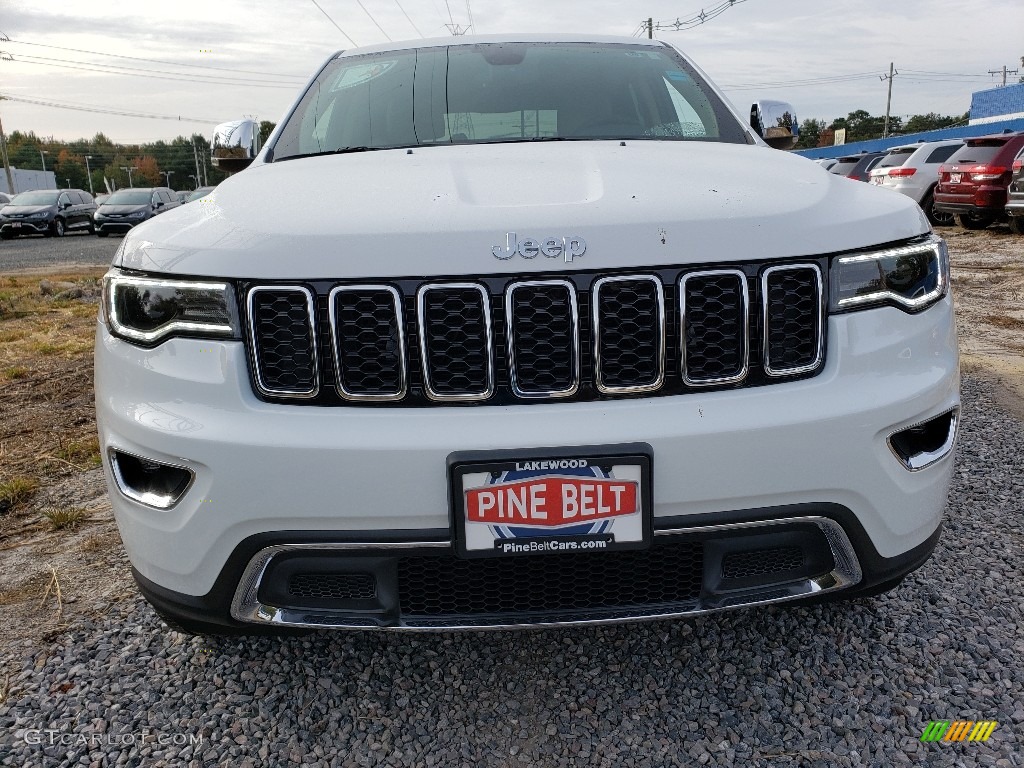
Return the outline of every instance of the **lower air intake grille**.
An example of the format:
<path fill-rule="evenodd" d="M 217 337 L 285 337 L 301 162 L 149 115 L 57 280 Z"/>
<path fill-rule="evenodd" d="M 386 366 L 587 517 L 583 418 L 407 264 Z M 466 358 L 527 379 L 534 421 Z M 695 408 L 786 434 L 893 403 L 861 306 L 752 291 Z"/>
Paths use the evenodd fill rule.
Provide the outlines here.
<path fill-rule="evenodd" d="M 580 611 L 622 607 L 668 605 L 695 600 L 700 594 L 703 570 L 703 544 L 693 542 L 656 540 L 649 551 L 531 555 L 506 558 L 461 559 L 452 554 L 402 557 L 397 568 L 402 616 L 445 616 Z"/>
<path fill-rule="evenodd" d="M 376 597 L 376 580 L 372 574 L 364 573 L 300 573 L 292 576 L 288 584 L 288 594 L 296 597 L 321 600 L 343 600 L 372 599 Z"/>
<path fill-rule="evenodd" d="M 801 569 L 804 563 L 803 553 L 800 547 L 793 546 L 740 552 L 728 553 L 722 559 L 722 577 L 726 579 L 741 579 L 794 571 Z"/>

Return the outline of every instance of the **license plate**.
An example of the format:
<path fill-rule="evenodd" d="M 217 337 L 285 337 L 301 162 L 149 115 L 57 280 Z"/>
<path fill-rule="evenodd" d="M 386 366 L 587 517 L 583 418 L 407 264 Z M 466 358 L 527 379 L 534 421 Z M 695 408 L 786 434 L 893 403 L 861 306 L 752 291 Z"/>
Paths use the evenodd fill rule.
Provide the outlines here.
<path fill-rule="evenodd" d="M 19 229 L 22 227 L 22 223 L 18 222 L 13 222 L 10 226 L 14 229 Z"/>
<path fill-rule="evenodd" d="M 872 177 L 871 179 L 871 183 L 875 185 L 882 185 L 884 184 L 884 180 L 882 177 L 878 176 L 879 177 Z"/>
<path fill-rule="evenodd" d="M 589 552 L 597 553 L 649 547 L 652 534 L 651 471 L 653 450 L 646 443 L 594 448 L 565 448 L 477 454 L 457 453 L 449 457 L 449 475 L 456 550 L 461 557 L 512 557 L 526 555 Z"/>
<path fill-rule="evenodd" d="M 953 184 L 959 184 L 961 181 L 962 173 L 951 173 L 949 181 Z"/>

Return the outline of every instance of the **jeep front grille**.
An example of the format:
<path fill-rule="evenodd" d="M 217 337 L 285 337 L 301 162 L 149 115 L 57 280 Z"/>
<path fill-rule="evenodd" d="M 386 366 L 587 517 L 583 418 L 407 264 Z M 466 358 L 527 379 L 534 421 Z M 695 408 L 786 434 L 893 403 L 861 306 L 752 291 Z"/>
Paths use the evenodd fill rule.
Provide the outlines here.
<path fill-rule="evenodd" d="M 757 386 L 816 375 L 825 360 L 824 277 L 825 259 L 794 264 L 755 264 L 702 268 L 667 268 L 617 275 L 588 273 L 430 281 L 407 279 L 347 284 L 316 280 L 302 286 L 243 283 L 254 389 L 265 400 L 324 405 L 507 404 L 673 395 L 699 390 Z"/>

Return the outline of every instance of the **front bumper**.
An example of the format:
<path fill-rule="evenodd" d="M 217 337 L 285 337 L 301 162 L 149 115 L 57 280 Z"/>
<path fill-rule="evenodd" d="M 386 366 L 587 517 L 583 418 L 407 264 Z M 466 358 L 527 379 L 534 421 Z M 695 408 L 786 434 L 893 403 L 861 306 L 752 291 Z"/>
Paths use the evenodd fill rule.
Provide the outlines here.
<path fill-rule="evenodd" d="M 263 403 L 253 396 L 242 343 L 175 338 L 149 351 L 131 346 L 97 329 L 96 398 L 103 456 L 111 448 L 190 468 L 196 475 L 183 499 L 170 510 L 152 509 L 121 494 L 106 467 L 115 515 L 130 558 L 145 592 L 158 605 L 206 604 L 221 625 L 243 626 L 236 619 L 265 621 L 238 608 L 246 587 L 238 582 L 262 549 L 288 544 L 379 544 L 382 537 L 407 543 L 428 542 L 438 551 L 452 549 L 445 459 L 453 452 L 638 442 L 651 444 L 654 456 L 654 519 L 656 529 L 699 528 L 800 516 L 834 520 L 850 541 L 861 575 L 838 586 L 867 585 L 901 570 L 885 563 L 904 563 L 938 534 L 953 464 L 949 452 L 921 471 L 909 471 L 894 457 L 886 439 L 894 431 L 949 411 L 959 405 L 959 375 L 951 297 L 915 316 L 889 307 L 830 317 L 826 366 L 815 378 L 744 389 L 622 401 L 508 406 L 407 408 L 309 407 Z M 819 591 L 809 587 L 750 602 L 799 597 Z M 710 592 L 695 607 L 675 614 L 720 607 Z M 236 620 L 223 612 L 234 602 Z M 830 547 L 835 558 L 846 549 Z"/>
<path fill-rule="evenodd" d="M 39 219 L 35 220 L 21 220 L 16 222 L 7 220 L 0 222 L 0 231 L 17 235 L 34 234 L 44 234 L 48 232 L 52 223 L 52 219 Z"/>
<path fill-rule="evenodd" d="M 119 233 L 123 233 L 128 231 L 144 221 L 146 219 L 116 219 L 94 218 L 94 227 L 96 232 Z"/>

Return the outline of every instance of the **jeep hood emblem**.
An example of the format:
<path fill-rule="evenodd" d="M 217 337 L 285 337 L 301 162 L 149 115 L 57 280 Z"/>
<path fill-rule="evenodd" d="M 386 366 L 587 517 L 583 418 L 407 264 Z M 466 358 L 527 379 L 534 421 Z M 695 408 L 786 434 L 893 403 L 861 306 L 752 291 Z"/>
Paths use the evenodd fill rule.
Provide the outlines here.
<path fill-rule="evenodd" d="M 539 254 L 552 259 L 563 257 L 566 263 L 572 262 L 574 258 L 582 257 L 586 250 L 586 241 L 581 237 L 576 236 L 533 238 L 528 236 L 519 241 L 515 232 L 509 232 L 506 236 L 506 244 L 493 246 L 491 250 L 493 255 L 500 260 L 508 260 L 517 254 L 526 259 L 533 259 Z"/>

